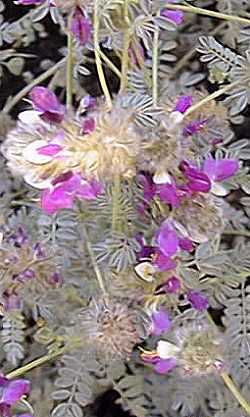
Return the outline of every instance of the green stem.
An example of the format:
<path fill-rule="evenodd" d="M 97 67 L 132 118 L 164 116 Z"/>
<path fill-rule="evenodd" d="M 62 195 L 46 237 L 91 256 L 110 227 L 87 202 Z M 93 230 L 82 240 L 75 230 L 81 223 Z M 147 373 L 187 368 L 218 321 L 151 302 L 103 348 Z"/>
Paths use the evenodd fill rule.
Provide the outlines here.
<path fill-rule="evenodd" d="M 112 231 L 114 232 L 119 231 L 119 223 L 120 202 L 119 204 L 120 199 L 121 185 L 120 176 L 121 175 L 117 174 L 114 179 L 114 181 L 112 193 Z"/>
<path fill-rule="evenodd" d="M 250 414 L 250 405 L 247 401 L 242 395 L 233 381 L 230 377 L 226 372 L 222 372 L 220 375 L 224 382 L 227 387 L 231 392 L 241 406 L 247 413 L 249 416 Z"/>
<path fill-rule="evenodd" d="M 66 352 L 67 349 L 64 347 L 62 348 L 56 352 L 51 353 L 34 360 L 35 361 L 30 362 L 22 367 L 19 368 L 13 371 L 12 371 L 5 376 L 9 379 L 11 379 L 16 378 L 37 367 L 42 365 L 59 356 Z"/>
<path fill-rule="evenodd" d="M 117 77 L 121 79 L 122 75 L 118 68 L 114 65 L 110 59 L 100 50 L 99 49 L 99 54 L 102 59 L 107 66 L 117 75 Z"/>
<path fill-rule="evenodd" d="M 86 227 L 84 225 L 83 228 L 83 232 L 87 249 L 91 260 L 92 265 L 96 275 L 99 286 L 102 292 L 106 295 L 107 293 L 102 276 L 102 275 L 96 261 L 95 257 L 91 244 Z"/>
<path fill-rule="evenodd" d="M 171 73 L 171 78 L 174 78 L 177 73 L 181 70 L 183 69 L 186 64 L 197 52 L 196 45 L 195 47 L 188 51 L 177 63 L 174 67 L 172 72 Z M 227 24 L 224 22 L 223 21 L 220 25 L 216 26 L 216 28 L 210 32 L 209 32 L 208 36 L 213 36 L 219 33 L 220 31 Z"/>
<path fill-rule="evenodd" d="M 233 381 L 228 374 L 224 371 L 220 373 L 220 375 L 224 382 L 227 387 L 233 395 L 244 410 L 250 415 L 250 404 L 245 399 L 240 392 Z M 212 317 L 208 311 L 207 313 L 207 317 L 209 322 L 213 325 L 217 327 Z"/>
<path fill-rule="evenodd" d="M 242 83 L 243 79 L 239 79 L 230 84 L 228 84 L 222 88 L 207 96 L 203 99 L 197 103 L 196 103 L 189 108 L 185 113 L 184 116 L 186 117 L 188 116 L 195 111 L 206 104 L 212 100 L 213 100 L 228 92 L 231 89 L 241 83 Z"/>
<path fill-rule="evenodd" d="M 128 7 L 128 0 L 124 0 L 124 18 L 126 26 L 127 26 L 124 32 L 123 52 L 122 55 L 121 71 L 122 75 L 120 88 L 120 92 L 122 92 L 126 89 L 128 80 L 127 77 L 129 62 L 129 48 L 131 41 L 131 37 L 132 33 L 130 27 L 130 23 Z"/>
<path fill-rule="evenodd" d="M 221 234 L 226 235 L 230 235 L 234 236 L 232 235 L 238 236 L 249 237 L 250 239 L 250 231 L 238 230 L 234 230 L 230 231 L 225 231 Z"/>
<path fill-rule="evenodd" d="M 68 23 L 67 44 L 67 61 L 66 82 L 66 104 L 68 109 L 72 109 L 73 86 L 73 70 L 74 66 L 73 61 L 73 50 L 74 42 L 73 35 L 70 29 L 72 18 L 72 16 L 69 16 Z"/>
<path fill-rule="evenodd" d="M 61 60 L 53 66 L 33 80 L 33 81 L 26 86 L 14 96 L 11 100 L 7 102 L 3 108 L 3 112 L 5 113 L 9 113 L 21 99 L 27 95 L 32 89 L 32 88 L 41 83 L 48 78 L 53 75 L 56 71 L 60 69 L 61 66 L 65 63 L 66 59 L 64 58 Z"/>
<path fill-rule="evenodd" d="M 152 66 L 152 94 L 154 106 L 157 106 L 158 98 L 158 61 L 159 57 L 158 56 L 159 36 L 159 29 L 160 28 L 156 27 L 154 32 L 153 39 L 153 47 Z"/>
<path fill-rule="evenodd" d="M 99 38 L 99 13 L 98 0 L 94 0 L 94 14 L 93 18 L 94 32 L 94 42 L 96 66 L 99 79 L 101 86 L 102 89 L 107 103 L 108 109 L 112 109 L 112 101 L 106 81 L 104 73 L 100 56 Z"/>
<path fill-rule="evenodd" d="M 169 4 L 168 2 L 167 7 L 167 9 L 178 10 L 180 10 L 186 12 L 208 16 L 224 20 L 238 22 L 243 24 L 248 25 L 250 24 L 250 19 L 245 18 L 243 17 L 226 14 L 205 9 L 189 5 Z"/>

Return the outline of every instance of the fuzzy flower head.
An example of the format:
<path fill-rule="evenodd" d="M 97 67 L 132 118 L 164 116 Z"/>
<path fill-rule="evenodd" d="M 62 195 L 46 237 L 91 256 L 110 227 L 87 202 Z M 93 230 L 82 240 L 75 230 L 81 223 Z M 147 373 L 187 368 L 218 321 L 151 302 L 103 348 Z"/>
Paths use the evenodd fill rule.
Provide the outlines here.
<path fill-rule="evenodd" d="M 77 116 L 73 117 L 64 114 L 64 109 L 52 93 L 43 87 L 36 87 L 36 90 L 32 92 L 34 111 L 27 111 L 20 114 L 16 128 L 9 133 L 2 150 L 8 160 L 8 164 L 15 174 L 21 174 L 27 183 L 39 189 L 53 188 L 53 183 L 55 179 L 69 172 L 79 175 L 87 181 L 98 180 L 110 180 L 117 175 L 127 178 L 134 177 L 136 170 L 136 158 L 139 152 L 140 137 L 134 124 L 130 119 L 131 115 L 129 110 L 118 107 L 109 112 L 100 109 L 91 113 L 95 122 L 86 129 L 86 119 Z"/>
<path fill-rule="evenodd" d="M 185 199 L 175 212 L 175 220 L 181 224 L 193 242 L 202 243 L 206 242 L 222 231 L 224 226 L 223 215 L 220 207 L 216 203 L 212 195 L 201 193 L 196 193 L 190 198 Z"/>
<path fill-rule="evenodd" d="M 1 289 L 0 298 L 5 310 L 9 310 L 19 308 L 21 300 L 25 300 L 25 303 L 30 303 L 37 293 L 43 293 L 52 288 L 58 288 L 62 283 L 62 277 L 53 260 L 53 257 L 46 247 L 39 243 L 32 243 L 21 227 L 18 230 L 3 239 L 0 249 L 0 261 L 1 267 L 4 277 L 1 283 Z M 30 297 L 25 298 L 28 290 Z"/>
<path fill-rule="evenodd" d="M 210 328 L 206 323 L 194 321 L 183 328 L 177 329 L 174 336 L 175 342 L 171 342 L 164 340 L 159 340 L 155 351 L 149 352 L 144 351 L 142 355 L 141 355 L 144 362 L 153 364 L 154 368 L 157 373 L 168 373 L 177 366 L 183 376 L 192 375 L 206 375 L 211 373 L 220 371 L 223 367 L 223 359 L 222 342 L 218 334 L 214 328 Z"/>
<path fill-rule="evenodd" d="M 127 307 L 127 305 L 118 301 L 107 299 L 93 299 L 87 309 L 80 313 L 79 319 L 81 324 L 83 334 L 85 334 L 88 341 L 95 347 L 99 355 L 109 359 L 126 358 L 130 357 L 134 346 L 138 343 L 145 337 L 144 318 L 140 313 L 140 311 Z"/>

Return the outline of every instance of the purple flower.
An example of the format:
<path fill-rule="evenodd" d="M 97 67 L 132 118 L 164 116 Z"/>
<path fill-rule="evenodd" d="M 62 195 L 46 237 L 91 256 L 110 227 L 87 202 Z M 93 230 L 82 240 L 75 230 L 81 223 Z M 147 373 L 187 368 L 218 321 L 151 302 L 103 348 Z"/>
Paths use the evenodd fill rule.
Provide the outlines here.
<path fill-rule="evenodd" d="M 27 269 L 18 274 L 14 279 L 18 281 L 23 283 L 31 280 L 35 278 L 35 273 L 31 268 L 27 268 Z"/>
<path fill-rule="evenodd" d="M 196 291 L 190 290 L 187 295 L 187 298 L 188 300 L 191 304 L 193 308 L 199 311 L 203 311 L 208 309 L 209 305 L 209 303 L 207 297 L 200 292 Z"/>
<path fill-rule="evenodd" d="M 153 265 L 159 269 L 161 272 L 170 270 L 175 269 L 177 265 L 175 261 L 171 258 L 170 257 L 165 255 L 158 249 L 159 250 L 155 250 L 155 252 L 153 260 Z"/>
<path fill-rule="evenodd" d="M 59 101 L 57 97 L 53 92 L 46 88 L 41 86 L 37 86 L 32 89 L 30 95 L 33 105 L 35 110 L 42 113 L 42 117 L 47 121 L 59 123 L 63 120 L 65 112 L 65 108 Z"/>
<path fill-rule="evenodd" d="M 61 145 L 53 143 L 50 143 L 50 144 L 43 146 L 37 149 L 38 154 L 48 156 L 52 156 L 52 157 L 58 154 L 63 148 Z"/>
<path fill-rule="evenodd" d="M 187 185 L 189 189 L 195 192 L 209 192 L 211 188 L 211 182 L 207 174 L 205 173 L 197 167 L 193 166 L 188 162 L 186 161 L 182 161 L 181 165 L 180 163 L 180 168 L 188 181 Z"/>
<path fill-rule="evenodd" d="M 233 159 L 226 158 L 217 160 L 212 158 L 206 159 L 203 165 L 203 172 L 209 177 L 211 181 L 217 181 L 219 182 L 224 180 L 232 176 L 237 172 L 239 168 L 239 164 L 237 160 Z"/>
<path fill-rule="evenodd" d="M 85 118 L 82 125 L 82 131 L 84 134 L 88 134 L 92 133 L 95 129 L 96 125 L 95 119 L 91 117 L 87 118 Z"/>
<path fill-rule="evenodd" d="M 177 24 L 175 25 L 180 25 L 183 21 L 184 17 L 184 13 L 182 11 L 174 10 L 163 9 L 161 12 L 161 16 L 163 16 L 175 23 Z"/>
<path fill-rule="evenodd" d="M 16 296 L 18 295 L 12 293 L 12 294 L 5 293 L 4 296 L 4 309 L 5 311 L 18 310 L 21 308 L 21 302 L 19 296 Z"/>
<path fill-rule="evenodd" d="M 142 354 L 141 356 L 144 362 L 153 364 L 154 368 L 155 371 L 160 374 L 166 374 L 173 370 L 177 365 L 177 361 L 174 357 L 170 357 L 166 359 L 163 359 L 156 355 L 153 355 L 149 356 L 146 354 Z"/>
<path fill-rule="evenodd" d="M 57 288 L 61 286 L 63 282 L 63 278 L 61 274 L 57 272 L 56 272 L 50 277 L 49 281 L 53 286 L 57 287 Z"/>
<path fill-rule="evenodd" d="M 188 96 L 182 95 L 184 96 L 180 96 L 180 98 L 178 100 L 174 109 L 174 111 L 177 111 L 181 113 L 185 113 L 190 106 L 191 108 L 191 106 L 193 102 L 193 98 L 194 97 L 186 95 Z"/>
<path fill-rule="evenodd" d="M 194 246 L 192 241 L 188 238 L 179 238 L 179 247 L 183 250 L 184 250 L 188 252 L 192 252 L 194 250 Z"/>
<path fill-rule="evenodd" d="M 176 231 L 171 226 L 168 222 L 164 222 L 161 226 L 157 234 L 157 242 L 160 250 L 166 257 L 170 257 L 176 253 L 178 249 L 179 242 L 178 241 L 178 237 Z"/>
<path fill-rule="evenodd" d="M 74 35 L 81 45 L 85 45 L 88 41 L 90 39 L 91 29 L 91 21 L 87 18 L 84 15 L 82 11 L 79 7 L 77 7 L 74 13 L 71 25 L 71 30 Z"/>
<path fill-rule="evenodd" d="M 180 279 L 175 276 L 173 276 L 170 278 L 163 284 L 162 289 L 163 289 L 168 293 L 173 294 L 171 293 L 176 293 L 180 290 L 181 286 L 181 284 Z"/>
<path fill-rule="evenodd" d="M 90 110 L 96 108 L 97 102 L 96 98 L 93 97 L 89 95 L 86 95 L 81 101 L 81 102 L 80 106 L 83 111 L 86 110 Z"/>
<path fill-rule="evenodd" d="M 11 406 L 18 402 L 22 397 L 30 392 L 30 381 L 23 379 L 9 380 L 2 375 L 0 378 L 0 413 L 1 417 L 10 417 Z"/>
<path fill-rule="evenodd" d="M 180 199 L 177 186 L 176 186 L 173 181 L 172 183 L 169 183 L 158 185 L 157 190 L 159 194 L 160 199 L 170 205 L 171 205 L 172 208 L 176 208 L 179 207 L 180 203 Z"/>
<path fill-rule="evenodd" d="M 44 190 L 42 194 L 41 204 L 44 211 L 50 214 L 52 214 L 63 208 L 73 208 L 74 201 L 77 197 L 89 200 L 95 199 L 102 191 L 102 186 L 98 181 L 94 180 L 88 182 L 82 178 L 80 174 L 73 174 L 72 172 L 68 172 L 58 177 L 53 183 L 53 188 Z"/>
<path fill-rule="evenodd" d="M 146 202 L 150 202 L 155 196 L 157 191 L 157 187 L 156 184 L 154 184 L 152 177 L 149 173 L 143 173 L 138 176 L 138 182 L 142 185 L 144 193 L 144 200 L 145 198 Z"/>
<path fill-rule="evenodd" d="M 184 136 L 189 136 L 193 135 L 197 133 L 204 127 L 207 122 L 207 120 L 194 120 L 186 125 L 183 131 Z"/>
<path fill-rule="evenodd" d="M 24 245 L 24 244 L 28 242 L 28 236 L 25 230 L 22 226 L 19 226 L 16 233 L 13 234 L 9 236 L 8 241 L 9 242 L 13 244 L 15 246 L 20 247 Z"/>
<path fill-rule="evenodd" d="M 166 374 L 173 370 L 177 365 L 177 360 L 174 358 L 163 359 L 159 358 L 159 359 L 154 365 L 154 369 L 157 373 L 162 374 Z"/>
<path fill-rule="evenodd" d="M 152 327 L 151 334 L 155 336 L 159 336 L 163 333 L 169 330 L 171 326 L 171 322 L 169 316 L 167 312 L 163 310 L 158 310 L 160 311 L 154 311 L 152 314 Z"/>

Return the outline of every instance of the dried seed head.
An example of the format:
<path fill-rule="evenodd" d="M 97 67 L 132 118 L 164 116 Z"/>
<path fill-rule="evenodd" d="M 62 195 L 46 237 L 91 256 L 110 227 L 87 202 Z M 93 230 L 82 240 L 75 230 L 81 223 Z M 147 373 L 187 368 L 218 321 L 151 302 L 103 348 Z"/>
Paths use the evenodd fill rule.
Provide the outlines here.
<path fill-rule="evenodd" d="M 210 327 L 206 322 L 198 322 L 196 321 L 184 327 L 186 328 L 181 330 L 177 333 L 178 345 L 180 347 L 179 360 L 180 367 L 186 374 L 195 374 L 200 375 L 218 371 L 223 365 L 223 358 L 222 341 L 220 336 L 214 327 Z"/>
<path fill-rule="evenodd" d="M 99 298 L 92 300 L 88 308 L 80 314 L 81 327 L 83 332 L 87 337 L 90 344 L 95 347 L 99 355 L 109 359 L 126 358 L 130 356 L 135 345 L 140 342 L 145 335 L 142 330 L 144 318 L 140 312 L 132 308 L 130 308 L 124 303 Z"/>
<path fill-rule="evenodd" d="M 191 239 L 196 242 L 200 243 L 205 242 L 214 237 L 215 233 L 220 233 L 223 228 L 223 215 L 221 210 L 216 204 L 213 198 L 209 195 L 202 194 L 198 194 L 191 199 L 187 199 L 183 201 L 180 207 L 176 209 L 175 214 L 175 219 L 183 225 L 186 229 Z"/>
<path fill-rule="evenodd" d="M 149 171 L 154 174 L 157 173 L 164 173 L 168 172 L 175 176 L 179 174 L 178 166 L 183 158 L 189 159 L 193 159 L 193 155 L 189 149 L 190 143 L 183 138 L 182 131 L 178 125 L 173 130 L 172 122 L 168 116 L 168 120 L 166 117 L 166 124 L 164 120 L 158 128 L 144 136 L 144 140 L 142 144 L 142 151 L 140 154 L 139 165 L 141 170 Z"/>

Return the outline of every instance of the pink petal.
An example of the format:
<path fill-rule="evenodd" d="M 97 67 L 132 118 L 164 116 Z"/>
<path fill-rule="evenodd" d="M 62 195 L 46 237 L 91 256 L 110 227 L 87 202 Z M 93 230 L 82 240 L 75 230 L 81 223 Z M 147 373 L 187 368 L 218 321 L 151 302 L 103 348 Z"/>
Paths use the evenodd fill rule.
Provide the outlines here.
<path fill-rule="evenodd" d="M 160 227 L 157 238 L 157 242 L 161 251 L 165 256 L 169 257 L 173 255 L 177 252 L 178 248 L 178 237 L 176 231 L 173 229 L 167 224 L 164 224 Z"/>
<path fill-rule="evenodd" d="M 57 98 L 57 97 L 53 92 L 46 88 L 41 86 L 37 86 L 32 89 L 30 95 L 31 99 L 36 110 L 43 112 L 58 112 L 61 108 L 61 104 Z"/>
<path fill-rule="evenodd" d="M 239 168 L 239 164 L 237 160 L 225 158 L 225 159 L 216 160 L 211 158 L 212 159 L 207 159 L 204 163 L 203 167 L 203 171 L 207 174 L 210 179 L 214 181 L 222 181 L 232 176 L 236 173 Z"/>
<path fill-rule="evenodd" d="M 194 248 L 193 243 L 190 239 L 186 238 L 180 238 L 179 240 L 179 244 L 180 248 L 189 252 L 192 252 Z"/>
<path fill-rule="evenodd" d="M 5 403 L 9 405 L 13 405 L 14 404 L 21 399 L 23 395 L 28 394 L 30 390 L 30 382 L 27 380 L 21 379 L 17 379 L 9 382 L 6 388 L 4 388 L 2 395 L 1 402 Z"/>
<path fill-rule="evenodd" d="M 174 208 L 179 207 L 180 203 L 180 200 L 178 195 L 176 186 L 173 184 L 162 184 L 164 185 L 159 185 L 158 188 L 159 195 L 161 200 L 169 204 Z"/>
<path fill-rule="evenodd" d="M 60 145 L 56 144 L 51 144 L 53 143 L 46 145 L 41 147 L 37 149 L 38 153 L 44 155 L 49 156 L 53 156 L 60 152 L 63 148 Z"/>
<path fill-rule="evenodd" d="M 167 18 L 172 21 L 178 25 L 180 25 L 183 21 L 184 17 L 184 13 L 181 11 L 175 10 L 177 11 L 173 10 L 164 9 L 161 13 L 161 15 Z"/>
<path fill-rule="evenodd" d="M 191 106 L 193 102 L 193 98 L 194 97 L 186 95 L 188 96 L 183 95 L 185 96 L 180 96 L 180 98 L 178 100 L 174 109 L 174 111 L 177 111 L 181 113 L 185 113 L 188 108 L 191 107 Z"/>
<path fill-rule="evenodd" d="M 177 365 L 177 361 L 176 359 L 171 357 L 172 358 L 164 359 L 159 359 L 159 360 L 154 366 L 155 371 L 160 374 L 164 374 L 168 373 L 174 369 Z"/>
<path fill-rule="evenodd" d="M 97 181 L 93 180 L 90 182 L 84 181 L 84 182 L 79 188 L 77 192 L 77 196 L 81 197 L 87 200 L 91 200 L 96 198 L 103 190 L 103 188 L 101 184 Z"/>
<path fill-rule="evenodd" d="M 56 212 L 61 209 L 67 208 L 71 208 L 73 207 L 74 195 L 70 195 L 66 194 L 64 190 L 60 188 L 52 191 L 48 189 L 44 190 L 41 197 L 41 204 L 42 208 L 46 213 L 51 214 L 55 213 Z"/>
<path fill-rule="evenodd" d="M 90 37 L 91 31 L 91 21 L 87 18 L 85 17 L 80 8 L 76 8 L 76 10 L 73 17 L 71 26 L 71 30 L 74 35 L 81 45 L 85 45 L 88 41 Z"/>
<path fill-rule="evenodd" d="M 169 330 L 171 326 L 171 322 L 168 313 L 162 310 L 158 311 L 156 311 L 152 313 L 153 326 L 151 334 L 156 336 L 160 336 L 163 333 Z"/>
<path fill-rule="evenodd" d="M 90 117 L 88 118 L 87 118 L 83 121 L 82 130 L 84 134 L 88 134 L 92 133 L 95 129 L 96 125 L 95 119 L 91 117 Z"/>
<path fill-rule="evenodd" d="M 175 261 L 169 257 L 164 255 L 161 251 L 158 251 L 153 262 L 153 265 L 157 267 L 160 271 L 165 271 L 174 269 L 176 266 L 177 265 Z"/>
<path fill-rule="evenodd" d="M 181 165 L 180 163 L 180 168 L 183 172 L 186 178 L 189 180 L 187 185 L 192 191 L 199 192 L 206 192 L 210 191 L 211 187 L 211 183 L 210 179 L 207 175 L 207 174 L 203 172 L 198 168 L 194 166 L 192 166 L 186 161 L 182 161 Z"/>
<path fill-rule="evenodd" d="M 170 294 L 173 293 L 177 293 L 181 287 L 180 279 L 174 276 L 167 280 L 163 286 L 163 288 L 166 292 Z"/>

